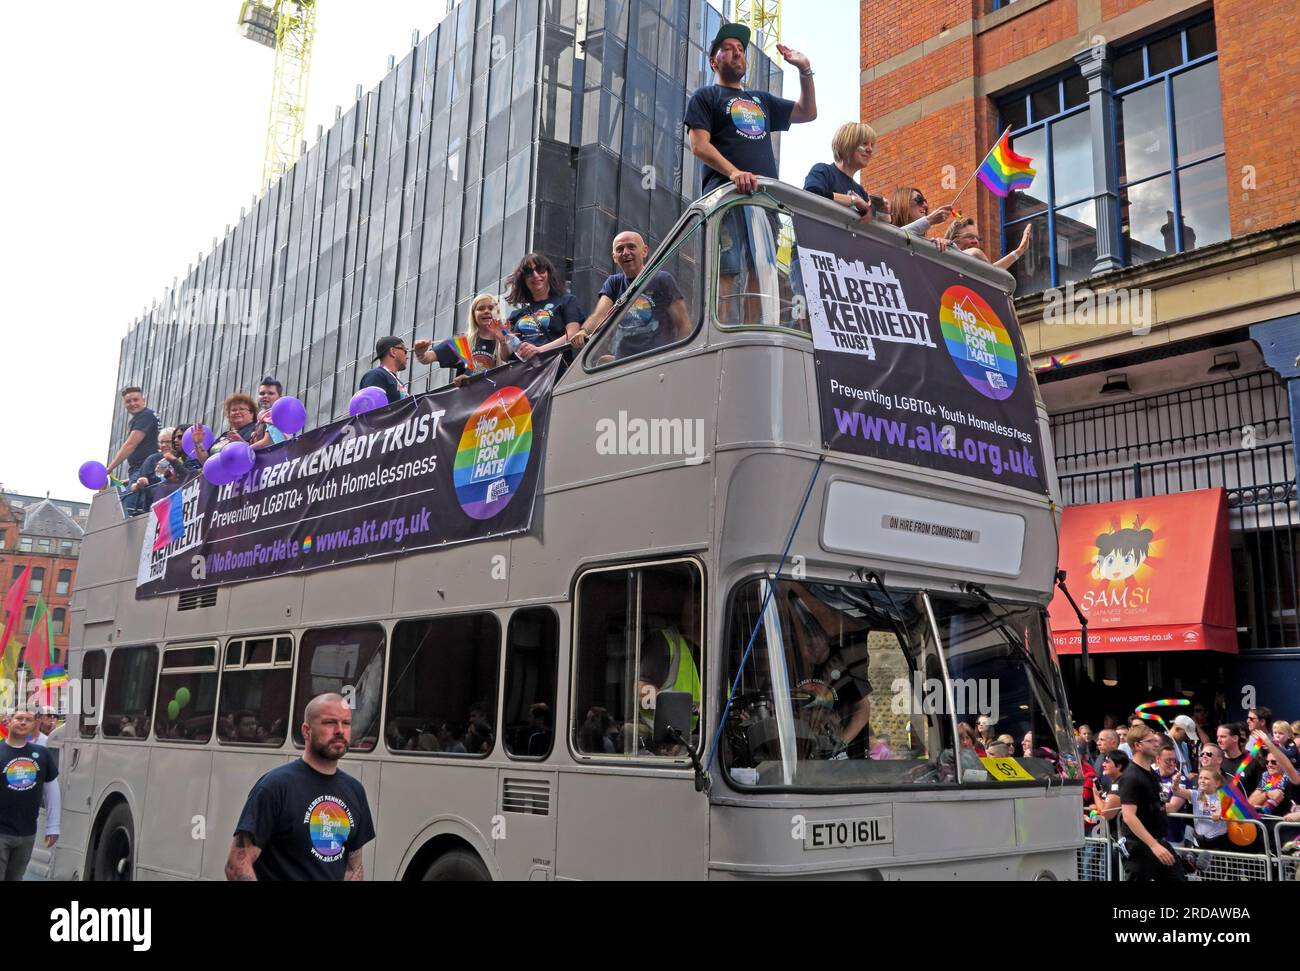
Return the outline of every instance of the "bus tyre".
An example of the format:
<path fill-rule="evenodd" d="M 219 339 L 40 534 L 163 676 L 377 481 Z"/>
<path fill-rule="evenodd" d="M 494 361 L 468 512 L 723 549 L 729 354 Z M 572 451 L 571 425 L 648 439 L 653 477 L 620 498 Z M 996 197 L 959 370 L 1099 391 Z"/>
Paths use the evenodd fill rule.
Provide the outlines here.
<path fill-rule="evenodd" d="M 134 829 L 130 808 L 124 803 L 119 803 L 109 814 L 101 830 L 94 854 L 92 874 L 94 880 L 103 881 L 130 882 L 133 878 Z"/>
<path fill-rule="evenodd" d="M 467 882 L 491 881 L 490 872 L 475 853 L 465 850 L 457 849 L 446 852 L 433 861 L 425 872 L 422 879 L 426 881 Z"/>

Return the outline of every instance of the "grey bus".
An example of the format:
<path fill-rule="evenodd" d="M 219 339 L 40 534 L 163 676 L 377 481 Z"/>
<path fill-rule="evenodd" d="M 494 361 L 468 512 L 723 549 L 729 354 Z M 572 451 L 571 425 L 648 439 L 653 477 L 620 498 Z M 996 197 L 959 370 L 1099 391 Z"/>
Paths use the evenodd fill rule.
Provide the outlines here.
<path fill-rule="evenodd" d="M 69 671 L 81 712 L 65 727 L 63 835 L 52 864 L 57 879 L 219 879 L 248 789 L 269 769 L 300 756 L 303 707 L 320 691 L 344 691 L 354 710 L 352 749 L 340 765 L 365 785 L 378 836 L 364 852 L 371 879 L 1073 878 L 1083 831 L 1067 704 L 1045 617 L 1057 569 L 1057 513 L 1046 417 L 1010 305 L 1010 275 L 772 180 L 751 196 L 724 187 L 693 204 L 606 321 L 555 384 L 532 521 L 526 531 L 152 597 L 136 596 L 147 515 L 126 520 L 111 493 L 94 501 L 72 611 Z M 979 715 L 1017 746 L 994 758 L 971 743 Z M 1021 424 L 980 411 L 984 402 L 1020 408 Z"/>

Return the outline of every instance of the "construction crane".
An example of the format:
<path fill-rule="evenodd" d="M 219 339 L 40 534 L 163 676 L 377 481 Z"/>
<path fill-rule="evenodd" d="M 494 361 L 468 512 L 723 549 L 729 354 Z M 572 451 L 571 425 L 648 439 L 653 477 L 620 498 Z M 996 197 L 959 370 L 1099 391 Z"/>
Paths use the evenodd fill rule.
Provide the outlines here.
<path fill-rule="evenodd" d="M 781 0 L 734 0 L 734 20 L 749 26 L 754 33 L 755 44 L 761 42 L 761 50 L 770 57 L 775 57 L 775 48 L 780 39 L 781 27 Z"/>
<path fill-rule="evenodd" d="M 245 0 L 241 7 L 238 25 L 242 35 L 276 51 L 262 177 L 263 190 L 297 160 L 305 128 L 307 91 L 312 49 L 316 28 L 316 0 Z"/>

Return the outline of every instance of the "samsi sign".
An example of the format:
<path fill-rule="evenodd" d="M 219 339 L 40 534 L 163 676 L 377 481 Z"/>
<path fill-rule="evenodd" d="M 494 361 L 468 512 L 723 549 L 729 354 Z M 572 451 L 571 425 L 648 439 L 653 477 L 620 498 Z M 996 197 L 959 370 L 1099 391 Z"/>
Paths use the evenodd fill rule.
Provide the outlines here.
<path fill-rule="evenodd" d="M 1067 571 L 1067 584 L 1088 620 L 1089 652 L 1212 650 L 1229 653 L 1237 652 L 1236 624 L 1228 530 L 1226 494 L 1221 488 L 1064 509 L 1060 540 L 1060 566 Z M 1080 627 L 1074 612 L 1059 590 L 1048 611 L 1055 645 L 1059 654 L 1080 653 Z"/>
<path fill-rule="evenodd" d="M 925 467 L 1041 493 L 1046 491 L 1032 374 L 1020 350 L 1020 338 L 1009 295 L 940 264 L 899 253 L 898 249 L 796 216 L 797 257 L 813 336 L 823 442 L 828 448 Z"/>
<path fill-rule="evenodd" d="M 527 531 L 531 525 L 558 360 L 502 366 L 465 386 L 413 397 L 349 420 L 333 423 L 257 453 L 256 466 L 247 476 L 228 485 L 214 486 L 201 476 L 155 502 L 147 519 L 137 578 L 137 598 L 297 572 Z"/>

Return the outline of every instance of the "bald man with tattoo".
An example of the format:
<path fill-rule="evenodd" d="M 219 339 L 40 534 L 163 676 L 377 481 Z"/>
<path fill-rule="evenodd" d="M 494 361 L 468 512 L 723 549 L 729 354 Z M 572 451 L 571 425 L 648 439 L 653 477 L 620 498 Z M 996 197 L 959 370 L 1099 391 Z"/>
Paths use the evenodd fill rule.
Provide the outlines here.
<path fill-rule="evenodd" d="M 301 758 L 264 774 L 252 788 L 239 820 L 225 869 L 227 880 L 364 880 L 361 848 L 376 836 L 364 789 L 357 779 L 338 769 L 337 764 L 351 746 L 352 711 L 340 694 L 328 693 L 313 698 L 306 707 L 302 729 L 305 744 Z"/>

